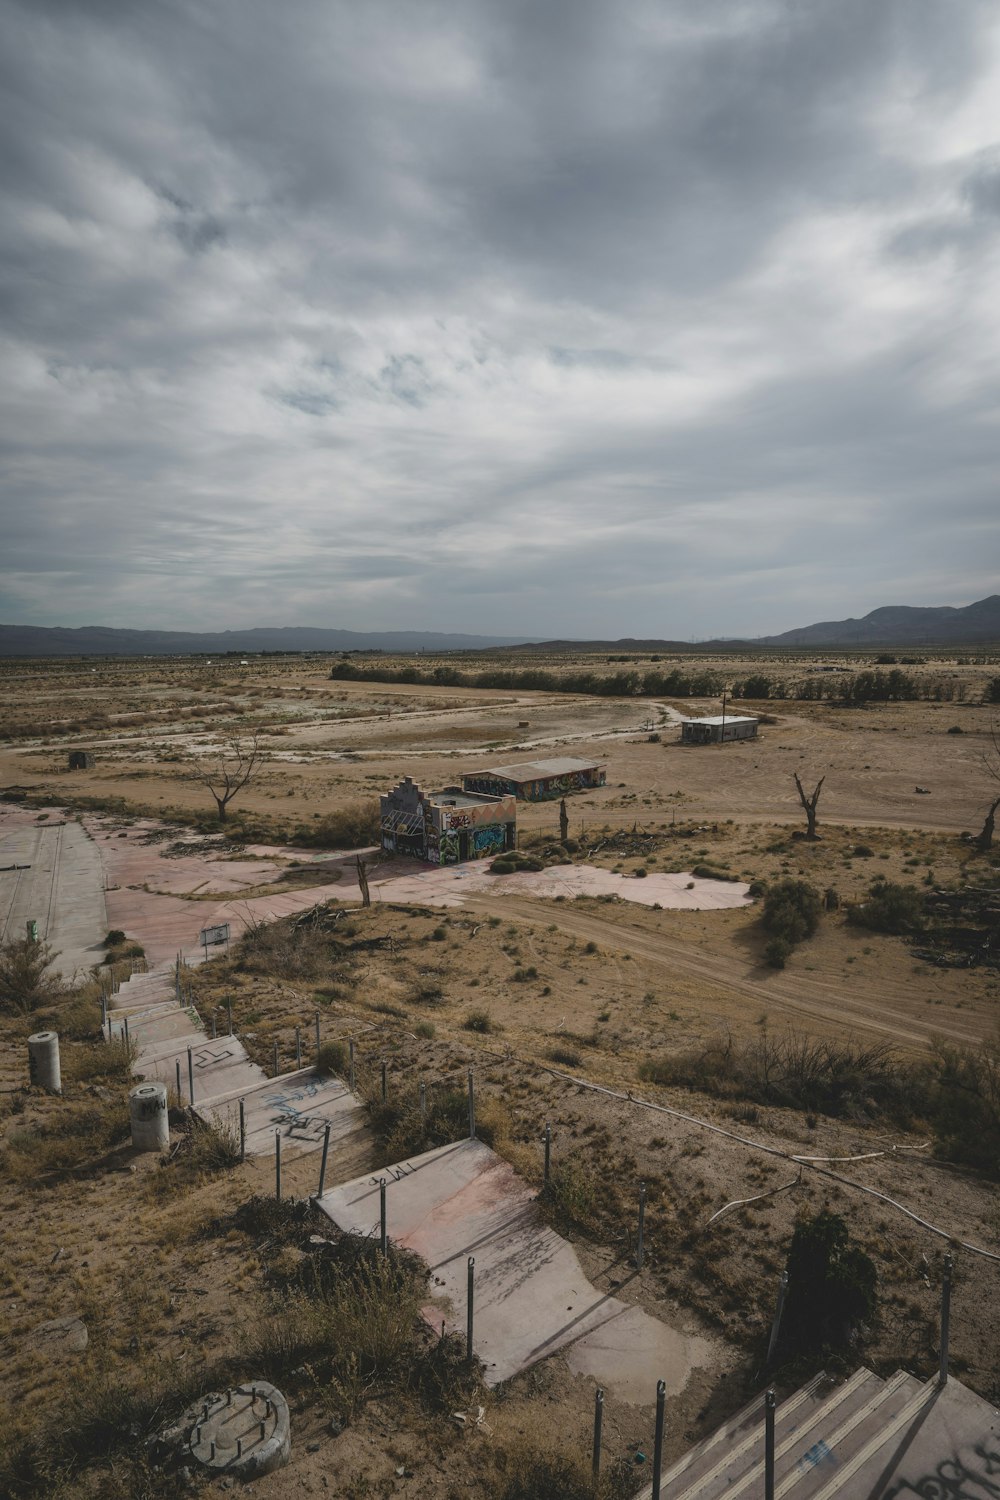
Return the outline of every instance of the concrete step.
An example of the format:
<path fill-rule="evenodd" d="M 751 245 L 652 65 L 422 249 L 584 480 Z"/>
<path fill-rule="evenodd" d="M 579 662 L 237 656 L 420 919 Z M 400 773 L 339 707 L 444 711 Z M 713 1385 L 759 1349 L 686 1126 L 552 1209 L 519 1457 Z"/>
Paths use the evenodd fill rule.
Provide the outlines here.
<path fill-rule="evenodd" d="M 894 1415 L 884 1412 L 884 1420 L 875 1422 L 865 1441 L 858 1444 L 853 1452 L 820 1484 L 802 1492 L 812 1500 L 832 1500 L 836 1497 L 853 1500 L 869 1493 L 868 1489 L 860 1487 L 860 1472 L 870 1466 L 877 1472 L 892 1471 L 899 1446 L 897 1440 L 914 1424 L 919 1424 L 936 1400 L 939 1391 L 934 1381 L 906 1392 L 906 1399 L 899 1403 Z M 880 1481 L 876 1491 L 880 1495 L 884 1492 Z M 946 1493 L 944 1488 L 933 1493 Z M 966 1493 L 964 1489 L 954 1494 Z M 922 1489 L 913 1493 L 925 1493 Z"/>
<path fill-rule="evenodd" d="M 745 1491 L 763 1463 L 765 1422 L 764 1394 L 762 1390 L 737 1416 L 724 1425 L 708 1444 L 702 1445 L 679 1463 L 671 1473 L 669 1493 L 674 1500 L 716 1500 Z M 848 1381 L 838 1384 L 824 1374 L 815 1378 L 777 1406 L 775 1416 L 775 1445 L 777 1454 L 791 1447 L 810 1446 L 802 1443 L 803 1435 L 811 1431 L 821 1412 L 851 1407 L 861 1396 L 863 1388 L 871 1393 L 871 1381 L 880 1388 L 881 1382 L 870 1372 L 861 1368 Z"/>
<path fill-rule="evenodd" d="M 791 1500 L 806 1500 L 824 1486 L 833 1470 L 843 1465 L 878 1432 L 893 1422 L 921 1386 L 915 1378 L 902 1371 L 875 1388 L 869 1383 L 858 1388 L 855 1399 L 834 1410 L 822 1409 L 810 1430 L 798 1444 L 789 1446 L 776 1458 L 776 1500 L 787 1496 Z M 757 1484 L 763 1484 L 763 1463 L 757 1469 Z"/>
<path fill-rule="evenodd" d="M 239 1101 L 243 1099 L 247 1154 L 253 1156 L 274 1156 L 276 1133 L 281 1135 L 283 1155 L 296 1156 L 321 1149 L 327 1122 L 331 1127 L 326 1183 L 329 1188 L 369 1171 L 378 1165 L 378 1151 L 364 1104 L 340 1079 L 309 1068 L 271 1078 L 262 1077 L 253 1087 L 234 1090 L 196 1103 L 196 1111 L 205 1121 L 225 1122 L 238 1129 Z"/>
<path fill-rule="evenodd" d="M 172 1006 L 165 1009 L 139 1013 L 129 1019 L 129 1038 L 137 1045 L 137 1058 L 154 1055 L 165 1046 L 177 1046 L 182 1044 L 199 1046 L 206 1040 L 204 1032 L 198 1028 L 197 1013 Z M 114 1023 L 110 1034 L 116 1038 L 124 1035 L 124 1024 Z"/>

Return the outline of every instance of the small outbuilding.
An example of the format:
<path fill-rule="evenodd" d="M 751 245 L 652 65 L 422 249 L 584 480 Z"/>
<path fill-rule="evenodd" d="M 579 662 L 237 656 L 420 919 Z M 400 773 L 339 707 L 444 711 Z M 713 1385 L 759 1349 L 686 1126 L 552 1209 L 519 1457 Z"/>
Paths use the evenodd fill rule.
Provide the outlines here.
<path fill-rule="evenodd" d="M 722 715 L 681 720 L 681 742 L 687 744 L 707 744 L 754 739 L 757 735 L 759 719 L 753 716 Z"/>
<path fill-rule="evenodd" d="M 563 757 L 489 768 L 462 776 L 465 791 L 495 795 L 511 795 L 519 800 L 530 801 L 549 800 L 606 785 L 606 769 L 598 763 Z"/>
<path fill-rule="evenodd" d="M 408 855 L 437 864 L 452 864 L 489 857 L 516 847 L 516 801 L 512 795 L 492 795 L 469 792 L 458 787 L 447 787 L 440 791 L 424 792 L 411 777 L 406 777 L 399 785 L 380 797 L 381 846 L 391 852 Z"/>
<path fill-rule="evenodd" d="M 81 750 L 74 750 L 69 752 L 68 761 L 68 769 L 73 770 L 85 770 L 92 769 L 95 765 L 95 757 L 92 753 Z"/>

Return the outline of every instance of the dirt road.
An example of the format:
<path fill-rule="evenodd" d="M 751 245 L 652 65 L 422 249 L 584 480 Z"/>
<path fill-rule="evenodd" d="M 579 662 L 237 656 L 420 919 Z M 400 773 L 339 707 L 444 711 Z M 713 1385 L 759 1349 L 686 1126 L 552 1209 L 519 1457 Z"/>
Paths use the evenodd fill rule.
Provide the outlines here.
<path fill-rule="evenodd" d="M 753 979 L 729 950 L 714 956 L 711 950 L 662 933 L 651 933 L 630 922 L 628 913 L 618 906 L 607 917 L 573 906 L 509 896 L 500 903 L 487 897 L 469 896 L 466 905 L 515 922 L 540 925 L 554 921 L 562 932 L 634 956 L 674 974 L 681 973 L 719 990 L 714 1003 L 720 1011 L 731 1011 L 736 1024 L 756 1020 L 762 1009 L 799 1021 L 806 1019 L 820 1028 L 862 1032 L 914 1048 L 927 1048 L 932 1038 L 945 1032 L 949 1041 L 978 1044 L 992 1029 L 986 1019 L 970 1013 L 960 1020 L 937 1012 L 927 1019 L 915 1014 L 906 980 L 879 982 L 877 995 L 866 983 L 795 971 L 768 973 L 764 979 Z"/>

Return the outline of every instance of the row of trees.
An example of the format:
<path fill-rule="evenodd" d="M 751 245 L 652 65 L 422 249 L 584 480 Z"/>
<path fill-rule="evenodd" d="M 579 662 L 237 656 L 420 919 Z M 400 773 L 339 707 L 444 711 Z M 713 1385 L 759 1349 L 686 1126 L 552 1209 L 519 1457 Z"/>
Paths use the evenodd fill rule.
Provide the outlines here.
<path fill-rule="evenodd" d="M 832 701 L 851 706 L 880 702 L 915 701 L 963 701 L 968 684 L 958 678 L 914 674 L 898 668 L 887 670 L 872 669 L 851 673 L 818 673 L 793 683 L 758 672 L 730 685 L 719 672 L 670 670 L 623 670 L 610 673 L 583 671 L 559 672 L 544 668 L 491 668 L 472 672 L 445 663 L 427 667 L 360 664 L 346 658 L 334 664 L 329 675 L 333 679 L 525 691 L 541 691 L 615 697 L 715 697 L 727 689 L 734 699 L 753 701 Z M 987 688 L 986 701 L 1000 701 L 1000 678 Z"/>

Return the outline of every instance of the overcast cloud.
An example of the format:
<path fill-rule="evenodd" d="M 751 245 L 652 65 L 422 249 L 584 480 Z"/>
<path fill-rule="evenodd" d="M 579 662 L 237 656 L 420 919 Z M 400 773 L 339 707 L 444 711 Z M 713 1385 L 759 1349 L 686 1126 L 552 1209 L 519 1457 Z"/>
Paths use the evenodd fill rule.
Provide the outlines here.
<path fill-rule="evenodd" d="M 994 0 L 461 0 L 105 0 L 0 2 L 2 496 L 0 621 L 189 628 L 295 624 L 574 636 L 758 634 L 894 603 L 962 604 L 998 590 L 1000 378 L 1000 15 Z"/>

